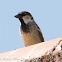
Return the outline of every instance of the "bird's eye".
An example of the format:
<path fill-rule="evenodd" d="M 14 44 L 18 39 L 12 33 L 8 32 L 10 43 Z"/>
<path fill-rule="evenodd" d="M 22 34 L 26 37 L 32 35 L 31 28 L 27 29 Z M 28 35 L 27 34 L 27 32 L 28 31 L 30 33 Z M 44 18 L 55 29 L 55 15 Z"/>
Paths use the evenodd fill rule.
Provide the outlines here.
<path fill-rule="evenodd" d="M 17 15 L 23 16 L 27 15 L 25 14 L 19 14 Z"/>
<path fill-rule="evenodd" d="M 33 16 L 31 19 L 33 20 Z"/>
<path fill-rule="evenodd" d="M 17 14 L 20 16 L 21 16 L 21 14 Z"/>
<path fill-rule="evenodd" d="M 25 16 L 27 14 L 22 14 L 22 16 Z"/>

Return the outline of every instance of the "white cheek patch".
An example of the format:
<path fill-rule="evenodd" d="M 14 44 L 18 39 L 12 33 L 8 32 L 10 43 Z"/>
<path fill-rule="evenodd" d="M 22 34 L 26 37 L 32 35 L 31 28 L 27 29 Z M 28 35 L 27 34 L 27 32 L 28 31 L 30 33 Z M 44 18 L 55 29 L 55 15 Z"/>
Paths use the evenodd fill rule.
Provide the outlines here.
<path fill-rule="evenodd" d="M 24 16 L 23 19 L 26 24 L 30 22 L 32 22 L 31 17 L 29 16 Z"/>
<path fill-rule="evenodd" d="M 29 16 L 24 16 L 25 19 L 31 19 L 31 17 Z"/>
<path fill-rule="evenodd" d="M 27 19 L 31 19 L 31 17 L 29 16 L 26 17 Z"/>

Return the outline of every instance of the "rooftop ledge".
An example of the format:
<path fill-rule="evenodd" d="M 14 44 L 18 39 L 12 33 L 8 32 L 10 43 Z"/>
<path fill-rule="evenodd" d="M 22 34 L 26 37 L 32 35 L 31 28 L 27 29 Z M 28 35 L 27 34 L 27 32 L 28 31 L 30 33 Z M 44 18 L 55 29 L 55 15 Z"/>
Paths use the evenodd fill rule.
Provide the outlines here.
<path fill-rule="evenodd" d="M 40 43 L 26 47 L 18 49 L 11 51 L 3 53 L 0 53 L 0 62 L 53 62 L 51 61 L 56 62 L 62 62 L 62 38 L 56 38 L 58 39 L 51 40 L 46 42 Z"/>

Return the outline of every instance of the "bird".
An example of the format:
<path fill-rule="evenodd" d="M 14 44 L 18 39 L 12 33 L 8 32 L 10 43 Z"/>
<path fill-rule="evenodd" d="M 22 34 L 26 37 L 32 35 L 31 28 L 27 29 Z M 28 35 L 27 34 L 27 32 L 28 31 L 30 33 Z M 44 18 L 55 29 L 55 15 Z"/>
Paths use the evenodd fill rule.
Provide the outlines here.
<path fill-rule="evenodd" d="M 33 45 L 38 43 L 45 42 L 44 39 L 43 35 L 39 27 L 35 21 L 34 20 L 33 16 L 27 11 L 24 11 L 20 12 L 16 15 L 14 16 L 19 19 L 20 23 L 19 31 L 20 33 L 21 38 L 25 46 L 25 47 Z"/>

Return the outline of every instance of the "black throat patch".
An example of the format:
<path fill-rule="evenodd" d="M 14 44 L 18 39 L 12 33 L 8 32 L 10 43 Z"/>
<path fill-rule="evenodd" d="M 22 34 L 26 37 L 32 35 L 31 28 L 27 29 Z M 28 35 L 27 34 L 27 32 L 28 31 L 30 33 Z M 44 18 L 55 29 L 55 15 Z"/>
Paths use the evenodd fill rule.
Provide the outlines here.
<path fill-rule="evenodd" d="M 21 23 L 21 27 L 20 25 L 21 31 L 24 31 L 22 32 L 26 33 L 30 32 L 30 26 L 29 25 L 24 23 L 23 19 L 19 19 Z"/>

